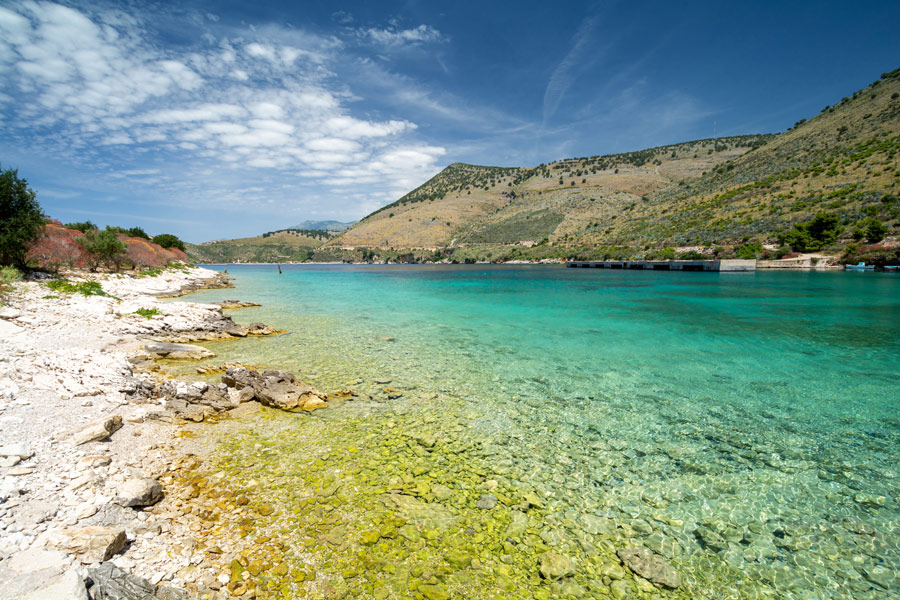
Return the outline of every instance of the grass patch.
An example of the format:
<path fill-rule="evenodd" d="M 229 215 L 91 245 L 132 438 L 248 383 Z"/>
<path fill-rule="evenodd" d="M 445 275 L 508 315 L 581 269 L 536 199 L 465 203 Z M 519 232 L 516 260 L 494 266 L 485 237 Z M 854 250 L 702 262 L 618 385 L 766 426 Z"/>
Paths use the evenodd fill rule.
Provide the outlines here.
<path fill-rule="evenodd" d="M 65 294 L 78 293 L 86 297 L 91 296 L 105 296 L 120 300 L 120 299 L 105 292 L 99 282 L 93 281 L 87 281 L 75 283 L 62 279 L 49 281 L 44 284 L 51 290 L 56 292 Z"/>
<path fill-rule="evenodd" d="M 46 295 L 41 297 L 43 298 L 41 299 L 59 299 L 59 296 L 57 295 Z"/>
<path fill-rule="evenodd" d="M 156 308 L 146 309 L 148 308 L 141 308 L 131 313 L 145 317 L 146 319 L 150 319 L 154 316 L 157 316 L 162 314 L 160 310 Z"/>
<path fill-rule="evenodd" d="M 139 278 L 154 277 L 158 276 L 166 270 L 162 268 L 149 268 L 135 274 L 134 278 Z"/>

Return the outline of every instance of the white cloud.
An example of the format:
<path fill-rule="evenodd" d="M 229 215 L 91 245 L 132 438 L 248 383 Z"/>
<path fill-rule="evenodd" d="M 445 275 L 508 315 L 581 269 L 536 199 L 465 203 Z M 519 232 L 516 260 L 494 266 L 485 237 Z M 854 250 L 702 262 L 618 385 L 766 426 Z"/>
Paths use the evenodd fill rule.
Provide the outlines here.
<path fill-rule="evenodd" d="M 422 24 L 417 27 L 410 29 L 400 30 L 393 27 L 384 29 L 369 28 L 358 31 L 360 35 L 382 45 L 389 46 L 395 46 L 407 44 L 419 44 L 429 42 L 438 42 L 444 40 L 444 36 L 437 30 L 425 24 Z"/>
<path fill-rule="evenodd" d="M 0 9 L 0 78 L 4 83 L 0 99 L 4 120 L 0 122 L 0 135 L 25 137 L 41 150 L 64 160 L 128 177 L 156 175 L 159 169 L 132 168 L 152 158 L 184 173 L 184 177 L 173 177 L 160 189 L 173 205 L 217 203 L 231 197 L 234 189 L 223 176 L 221 166 L 226 164 L 237 179 L 241 169 L 251 169 L 273 189 L 309 190 L 309 186 L 365 185 L 354 197 L 358 207 L 409 190 L 439 170 L 437 164 L 445 149 L 419 144 L 407 137 L 418 129 L 415 123 L 401 118 L 361 118 L 349 109 L 361 100 L 330 69 L 343 62 L 345 48 L 338 39 L 268 26 L 230 38 L 203 32 L 186 48 L 166 46 L 141 16 L 71 8 L 43 1 L 31 1 Z M 383 45 L 417 44 L 444 40 L 439 31 L 424 25 L 411 29 L 346 30 Z"/>

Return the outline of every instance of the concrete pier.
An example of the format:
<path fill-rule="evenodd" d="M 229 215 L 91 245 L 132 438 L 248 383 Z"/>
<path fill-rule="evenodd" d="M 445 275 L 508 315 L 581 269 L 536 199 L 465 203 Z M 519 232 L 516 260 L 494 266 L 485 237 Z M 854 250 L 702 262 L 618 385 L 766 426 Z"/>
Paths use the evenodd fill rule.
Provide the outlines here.
<path fill-rule="evenodd" d="M 745 272 L 756 270 L 756 261 L 739 259 L 711 259 L 709 260 L 672 260 L 652 261 L 648 260 L 628 261 L 572 261 L 565 263 L 568 268 L 603 268 L 610 269 L 698 271 Z"/>

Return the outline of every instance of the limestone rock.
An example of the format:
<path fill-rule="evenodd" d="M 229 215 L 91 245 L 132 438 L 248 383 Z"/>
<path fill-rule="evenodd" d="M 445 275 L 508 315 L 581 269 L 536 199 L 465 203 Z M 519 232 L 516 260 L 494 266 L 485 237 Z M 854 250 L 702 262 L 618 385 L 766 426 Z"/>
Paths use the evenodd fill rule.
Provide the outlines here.
<path fill-rule="evenodd" d="M 105 440 L 116 431 L 121 428 L 123 419 L 120 415 L 113 415 L 89 423 L 79 428 L 72 436 L 72 440 L 75 445 L 81 445 L 89 442 Z"/>
<path fill-rule="evenodd" d="M 129 507 L 141 507 L 153 505 L 162 498 L 162 489 L 160 483 L 154 479 L 148 478 L 134 478 L 126 481 L 120 488 L 116 499 L 116 503 L 122 506 Z"/>
<path fill-rule="evenodd" d="M 0 457 L 15 457 L 23 460 L 29 458 L 34 454 L 25 443 L 14 443 L 0 446 Z"/>
<path fill-rule="evenodd" d="M 50 569 L 60 572 L 67 568 L 72 563 L 65 553 L 57 550 L 48 550 L 40 548 L 30 548 L 30 549 L 19 552 L 12 556 L 6 563 L 7 568 L 21 574 L 30 573 Z"/>
<path fill-rule="evenodd" d="M 215 353 L 203 347 L 189 344 L 182 344 L 166 342 L 152 342 L 144 346 L 145 351 L 152 356 L 156 358 L 163 358 L 185 360 L 198 360 L 215 356 Z"/>
<path fill-rule="evenodd" d="M 53 547 L 77 555 L 83 563 L 101 562 L 107 560 L 116 554 L 125 546 L 126 540 L 125 530 L 121 528 L 100 526 L 89 526 L 87 527 L 66 527 L 51 535 L 47 543 Z"/>
<path fill-rule="evenodd" d="M 53 579 L 46 585 L 34 591 L 25 597 L 24 600 L 89 600 L 87 590 L 84 582 L 82 578 L 75 569 L 70 569 L 61 575 Z"/>
<path fill-rule="evenodd" d="M 680 576 L 675 568 L 663 558 L 646 548 L 635 546 L 629 546 L 618 551 L 617 555 L 629 569 L 660 587 L 671 589 L 677 588 L 681 585 Z"/>
<path fill-rule="evenodd" d="M 308 411 L 326 406 L 326 395 L 311 386 L 297 380 L 293 374 L 282 371 L 266 371 L 261 373 L 257 371 L 244 368 L 229 368 L 221 380 L 226 386 L 240 390 L 242 394 L 241 400 L 250 395 L 245 389 L 251 389 L 256 400 L 264 405 L 291 411 L 302 410 Z"/>
<path fill-rule="evenodd" d="M 93 584 L 90 589 L 93 600 L 187 600 L 189 597 L 187 593 L 181 590 L 158 586 L 145 579 L 130 574 L 117 567 L 113 563 L 105 562 L 98 567 L 87 571 Z"/>
<path fill-rule="evenodd" d="M 570 558 L 554 552 L 545 552 L 540 559 L 540 571 L 542 576 L 546 579 L 555 580 L 574 575 L 575 573 L 575 566 L 573 562 Z"/>

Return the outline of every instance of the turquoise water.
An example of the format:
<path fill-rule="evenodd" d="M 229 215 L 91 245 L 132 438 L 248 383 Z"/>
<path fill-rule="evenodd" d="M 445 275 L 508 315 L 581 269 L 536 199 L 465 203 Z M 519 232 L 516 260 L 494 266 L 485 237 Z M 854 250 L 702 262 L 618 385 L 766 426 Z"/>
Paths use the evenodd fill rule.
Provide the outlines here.
<path fill-rule="evenodd" d="M 237 289 L 204 291 L 187 299 L 207 302 L 229 298 L 259 301 L 264 306 L 232 313 L 239 322 L 262 321 L 291 332 L 278 337 L 205 344 L 219 354 L 212 362 L 234 360 L 291 370 L 326 392 L 350 386 L 365 399 L 326 416 L 334 423 L 355 410 L 413 418 L 420 406 L 435 433 L 465 437 L 511 489 L 527 486 L 548 499 L 545 531 L 566 530 L 558 546 L 587 555 L 602 536 L 579 524 L 586 514 L 612 520 L 616 527 L 606 538 L 615 546 L 635 544 L 653 548 L 678 569 L 693 597 L 886 598 L 900 596 L 900 388 L 900 276 L 875 273 L 695 273 L 588 270 L 555 267 L 285 266 L 280 277 L 274 266 L 228 266 Z M 586 595 L 613 594 L 610 578 L 578 574 Z M 442 429 L 441 414 L 455 426 L 464 423 L 463 433 Z M 403 398 L 389 400 L 383 389 L 387 385 L 403 391 Z"/>

